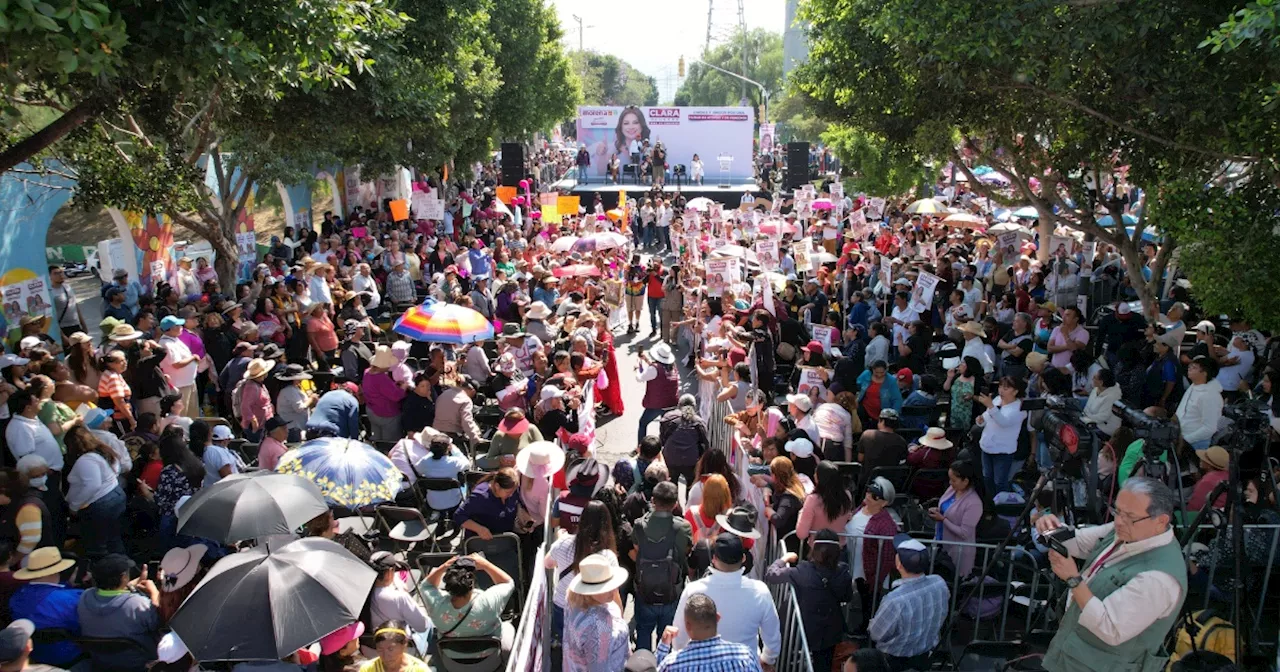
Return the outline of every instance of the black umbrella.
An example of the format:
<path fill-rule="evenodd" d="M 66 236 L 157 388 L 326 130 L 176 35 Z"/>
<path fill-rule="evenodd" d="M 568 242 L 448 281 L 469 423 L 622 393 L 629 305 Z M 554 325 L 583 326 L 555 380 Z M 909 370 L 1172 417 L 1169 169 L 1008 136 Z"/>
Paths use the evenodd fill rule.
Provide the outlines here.
<path fill-rule="evenodd" d="M 232 544 L 240 541 L 270 536 L 291 534 L 304 524 L 329 510 L 319 486 L 300 476 L 266 471 L 255 471 L 226 477 L 214 484 L 200 490 L 183 505 L 178 520 L 177 533 Z"/>
<path fill-rule="evenodd" d="M 223 557 L 188 597 L 169 623 L 198 661 L 278 660 L 357 620 L 377 575 L 375 571 L 334 541 L 306 537 L 273 550 L 261 547 Z"/>

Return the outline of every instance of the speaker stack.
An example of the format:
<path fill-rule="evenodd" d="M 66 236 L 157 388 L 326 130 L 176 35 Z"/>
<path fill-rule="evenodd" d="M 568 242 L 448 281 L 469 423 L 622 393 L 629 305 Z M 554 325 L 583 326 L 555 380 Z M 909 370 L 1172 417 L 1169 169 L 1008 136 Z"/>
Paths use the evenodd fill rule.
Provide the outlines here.
<path fill-rule="evenodd" d="M 519 143 L 501 143 L 501 160 L 500 165 L 502 186 L 517 186 L 524 175 L 524 146 Z"/>
<path fill-rule="evenodd" d="M 802 142 L 789 142 L 787 146 L 787 163 L 786 182 L 785 186 L 787 190 L 794 190 L 807 183 L 809 179 L 809 144 Z"/>

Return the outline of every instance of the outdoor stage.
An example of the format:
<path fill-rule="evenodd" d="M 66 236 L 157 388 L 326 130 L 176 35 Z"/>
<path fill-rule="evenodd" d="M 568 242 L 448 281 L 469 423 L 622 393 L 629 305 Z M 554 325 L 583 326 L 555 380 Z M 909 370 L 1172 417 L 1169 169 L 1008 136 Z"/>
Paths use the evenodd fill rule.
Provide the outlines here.
<path fill-rule="evenodd" d="M 719 186 L 722 182 L 717 179 L 704 179 L 704 185 L 689 184 L 683 181 L 679 184 L 669 179 L 664 186 L 664 193 L 673 195 L 678 191 L 684 194 L 686 199 L 705 197 L 733 208 L 738 207 L 743 193 L 749 191 L 757 196 L 766 196 L 756 185 L 754 181 L 748 178 L 737 178 L 727 181 L 731 186 L 725 187 Z M 606 210 L 617 207 L 618 192 L 625 190 L 630 198 L 646 194 L 653 185 L 631 183 L 629 180 L 621 184 L 613 184 L 605 182 L 592 182 L 582 185 L 572 178 L 567 178 L 551 185 L 554 190 L 565 190 L 581 198 L 582 205 L 589 208 L 594 201 L 594 195 L 599 194 Z"/>

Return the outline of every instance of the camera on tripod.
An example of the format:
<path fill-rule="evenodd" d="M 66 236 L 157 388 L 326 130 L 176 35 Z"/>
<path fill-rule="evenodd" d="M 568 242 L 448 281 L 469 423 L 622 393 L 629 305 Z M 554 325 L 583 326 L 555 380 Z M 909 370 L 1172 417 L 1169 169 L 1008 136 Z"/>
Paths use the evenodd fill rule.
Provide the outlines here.
<path fill-rule="evenodd" d="M 1041 430 L 1047 439 L 1050 457 L 1057 463 L 1078 458 L 1088 458 L 1097 452 L 1098 444 L 1096 435 L 1082 419 L 1082 410 L 1073 398 L 1052 395 L 1036 399 L 1024 400 L 1022 408 L 1028 411 L 1044 410 L 1037 429 Z"/>
<path fill-rule="evenodd" d="M 1120 401 L 1115 401 L 1111 410 L 1124 424 L 1134 431 L 1135 437 L 1144 440 L 1143 449 L 1146 457 L 1150 460 L 1159 460 L 1169 447 L 1176 446 L 1180 436 L 1179 428 L 1171 421 L 1149 415 Z"/>

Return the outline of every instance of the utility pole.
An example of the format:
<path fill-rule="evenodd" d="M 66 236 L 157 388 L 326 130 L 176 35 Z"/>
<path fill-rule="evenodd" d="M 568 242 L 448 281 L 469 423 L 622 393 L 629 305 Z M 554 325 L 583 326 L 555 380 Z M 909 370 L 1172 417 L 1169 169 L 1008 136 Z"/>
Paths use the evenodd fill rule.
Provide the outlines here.
<path fill-rule="evenodd" d="M 579 50 L 580 52 L 584 51 L 583 26 L 583 19 L 576 14 L 572 15 L 572 19 L 577 22 L 579 31 Z"/>
<path fill-rule="evenodd" d="M 742 55 L 742 72 L 745 76 L 749 71 L 748 65 L 749 61 L 748 56 L 748 40 L 747 27 L 745 19 L 744 0 L 738 0 L 738 14 L 739 28 L 742 38 L 742 43 L 741 47 Z M 741 97 L 746 100 L 747 94 L 746 81 L 743 81 L 741 88 Z"/>
<path fill-rule="evenodd" d="M 703 54 L 704 58 L 709 53 L 712 31 L 712 16 L 714 5 L 714 0 L 708 0 L 708 11 L 707 28 Z"/>

